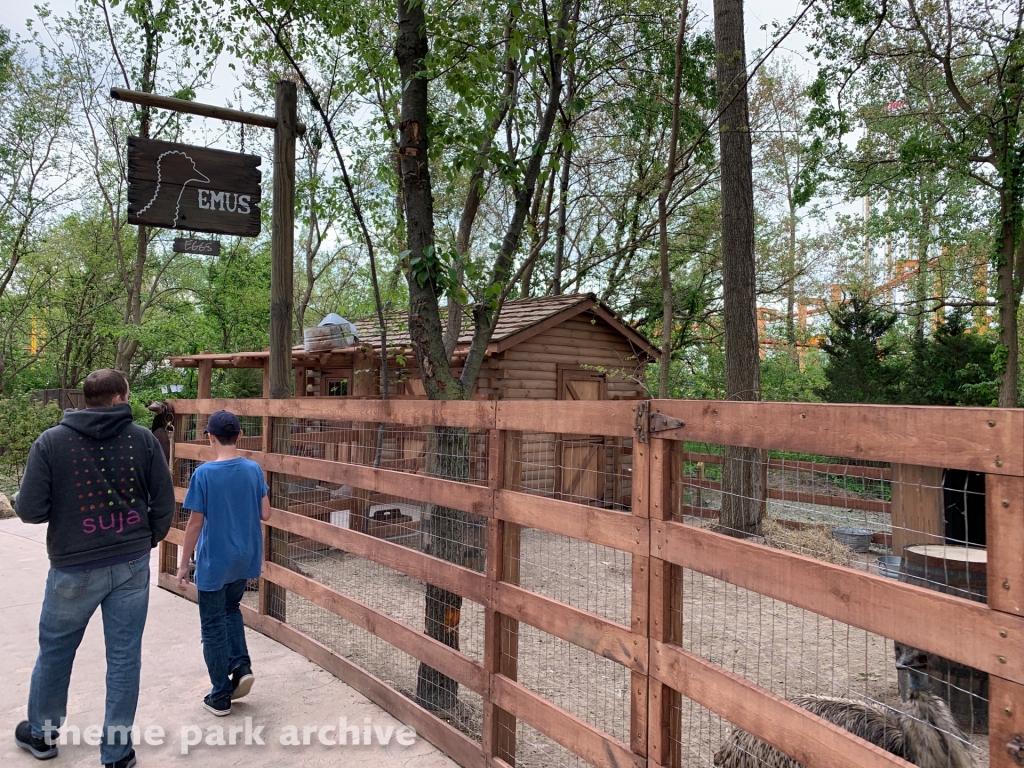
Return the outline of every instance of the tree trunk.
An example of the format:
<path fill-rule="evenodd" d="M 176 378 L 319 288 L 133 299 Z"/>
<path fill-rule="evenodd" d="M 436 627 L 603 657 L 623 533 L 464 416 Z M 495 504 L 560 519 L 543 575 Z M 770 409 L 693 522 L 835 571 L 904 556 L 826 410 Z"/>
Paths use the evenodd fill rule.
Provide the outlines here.
<path fill-rule="evenodd" d="M 428 466 L 425 471 L 429 476 L 462 482 L 469 478 L 469 442 L 467 429 L 454 427 L 432 427 L 428 436 Z M 463 600 L 461 596 L 428 583 L 426 588 L 425 611 L 425 630 L 427 635 L 459 651 L 459 627 Z M 433 506 L 430 515 L 430 541 L 432 555 L 446 561 L 460 564 L 464 562 L 464 543 L 465 513 L 455 509 Z M 458 683 L 426 664 L 421 663 L 418 672 L 416 696 L 417 703 L 430 710 L 453 711 L 458 699 Z"/>
<path fill-rule="evenodd" d="M 398 27 L 395 52 L 401 78 L 401 113 L 398 154 L 406 207 L 407 248 L 405 268 L 409 293 L 409 334 L 426 392 L 430 400 L 467 400 L 471 397 L 500 308 L 499 299 L 482 302 L 473 307 L 473 339 L 459 378 L 454 378 L 446 351 L 438 301 L 439 291 L 435 273 L 414 273 L 413 264 L 429 265 L 434 245 L 434 224 L 428 150 L 428 79 L 422 75 L 428 47 L 424 4 L 418 0 L 397 0 Z M 513 261 L 531 205 L 544 156 L 559 109 L 565 39 L 569 21 L 568 2 L 563 0 L 556 38 L 549 49 L 550 69 L 548 99 L 520 185 L 515 191 L 512 217 L 494 261 L 491 286 L 503 290 L 511 275 Z M 426 474 L 464 482 L 469 475 L 469 440 L 465 429 L 436 426 L 432 431 L 432 446 Z M 457 650 L 461 597 L 428 584 L 425 605 L 425 630 L 427 635 Z M 431 537 L 434 556 L 459 564 L 464 556 L 464 513 L 440 507 L 432 510 Z M 419 670 L 416 696 L 418 703 L 430 710 L 451 710 L 458 700 L 458 683 L 423 663 Z"/>
<path fill-rule="evenodd" d="M 1014 281 L 1015 263 L 1019 257 L 1016 247 L 1016 231 L 1019 212 L 1014 210 L 1015 205 L 1010 192 L 1003 190 L 1001 197 L 1001 217 L 1002 221 L 998 253 L 999 259 L 996 270 L 999 332 L 998 341 L 1001 348 L 1005 349 L 1005 367 L 1001 370 L 998 397 L 998 407 L 1018 407 L 1018 360 L 1019 354 L 1017 312 L 1020 301 L 1020 288 Z"/>
<path fill-rule="evenodd" d="M 717 59 L 717 76 L 721 165 L 722 233 L 722 263 L 727 397 L 731 400 L 758 400 L 760 396 L 760 364 L 756 312 L 752 162 L 747 92 L 743 19 L 743 0 L 714 0 L 714 19 Z M 763 463 L 761 450 L 729 446 L 723 468 L 723 485 L 720 524 L 725 532 L 738 536 L 759 533 L 763 510 Z"/>
<path fill-rule="evenodd" d="M 789 358 L 793 364 L 799 364 L 799 356 L 797 344 L 796 325 L 794 316 L 796 301 L 796 244 L 797 226 L 796 209 L 793 198 L 792 185 L 787 184 L 787 192 L 789 203 L 788 247 L 787 260 L 787 281 L 786 299 L 787 303 L 786 324 L 786 334 Z"/>
<path fill-rule="evenodd" d="M 420 75 L 428 50 L 423 3 L 412 0 L 397 0 L 398 28 L 395 51 L 401 74 L 402 90 L 399 148 L 401 179 L 406 205 L 407 245 L 410 255 L 423 258 L 426 249 L 433 247 L 434 227 L 431 184 L 428 161 L 428 80 Z M 426 392 L 431 399 L 444 400 L 464 399 L 462 389 L 453 377 L 444 345 L 444 334 L 432 280 L 423 285 L 407 269 L 407 283 L 409 287 L 409 327 Z M 431 433 L 432 450 L 428 451 L 427 474 L 441 475 L 453 480 L 468 479 L 468 437 L 460 429 L 436 428 Z M 455 650 L 459 648 L 458 630 L 462 597 L 428 583 L 425 602 L 425 633 Z M 453 562 L 459 562 L 462 548 L 462 512 L 436 507 L 431 512 L 432 555 Z M 458 683 L 425 664 L 419 666 L 416 701 L 428 710 L 452 710 L 458 699 Z M 453 452 L 445 449 L 460 446 L 460 436 L 466 450 Z"/>
<path fill-rule="evenodd" d="M 926 301 L 928 293 L 928 277 L 929 271 L 928 254 L 930 237 L 931 209 L 927 202 L 923 202 L 921 208 L 921 230 L 917 244 L 918 273 L 914 281 L 913 290 L 915 302 L 914 331 L 914 342 L 919 345 L 924 343 L 925 329 L 925 318 L 927 314 Z"/>
<path fill-rule="evenodd" d="M 672 114 L 666 171 L 664 185 L 658 199 L 659 237 L 659 249 L 663 304 L 661 358 L 659 366 L 659 398 L 670 398 L 670 380 L 673 316 L 671 272 L 669 260 L 668 231 L 668 201 L 676 175 L 676 154 L 678 139 L 681 90 L 682 55 L 688 12 L 688 0 L 683 0 L 679 18 L 677 35 L 674 52 L 674 68 Z"/>

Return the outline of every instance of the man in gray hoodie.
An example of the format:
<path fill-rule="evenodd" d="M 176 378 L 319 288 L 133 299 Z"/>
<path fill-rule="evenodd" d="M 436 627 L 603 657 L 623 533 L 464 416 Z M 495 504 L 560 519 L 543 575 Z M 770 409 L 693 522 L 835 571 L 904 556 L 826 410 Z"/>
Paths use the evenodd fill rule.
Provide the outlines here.
<path fill-rule="evenodd" d="M 44 432 L 32 446 L 16 505 L 17 514 L 25 523 L 48 523 L 47 548 L 50 564 L 39 627 L 39 653 L 31 678 L 27 720 L 16 726 L 15 743 L 41 760 L 57 756 L 57 733 L 66 715 L 68 689 L 74 658 L 92 614 L 101 606 L 107 663 L 105 720 L 101 741 L 101 760 L 106 767 L 129 768 L 137 763 L 131 737 L 139 691 L 142 636 L 148 610 L 150 550 L 166 536 L 175 510 L 172 479 L 161 447 L 152 432 L 133 423 L 127 378 L 118 371 L 106 369 L 92 372 L 83 383 L 86 410 L 66 411 L 61 424 Z"/>

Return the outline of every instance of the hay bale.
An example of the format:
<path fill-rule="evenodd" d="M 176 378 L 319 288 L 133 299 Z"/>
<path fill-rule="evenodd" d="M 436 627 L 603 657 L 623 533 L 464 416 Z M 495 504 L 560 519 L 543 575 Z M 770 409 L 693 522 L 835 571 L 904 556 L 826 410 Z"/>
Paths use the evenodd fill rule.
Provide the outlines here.
<path fill-rule="evenodd" d="M 15 513 L 14 509 L 6 495 L 0 493 L 0 519 L 5 519 L 14 517 Z"/>
<path fill-rule="evenodd" d="M 826 526 L 809 525 L 796 529 L 788 527 L 771 518 L 767 518 L 762 521 L 762 533 L 768 546 L 826 561 L 837 565 L 850 566 L 852 559 L 852 550 L 831 537 L 831 529 Z"/>

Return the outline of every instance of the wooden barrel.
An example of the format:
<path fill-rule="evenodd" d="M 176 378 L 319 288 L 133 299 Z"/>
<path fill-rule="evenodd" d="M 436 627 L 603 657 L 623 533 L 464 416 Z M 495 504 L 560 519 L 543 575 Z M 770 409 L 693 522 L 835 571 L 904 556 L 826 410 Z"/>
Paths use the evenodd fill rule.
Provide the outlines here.
<path fill-rule="evenodd" d="M 900 572 L 901 581 L 979 602 L 987 602 L 987 552 L 982 548 L 932 544 L 905 546 Z M 969 733 L 988 733 L 988 713 L 989 681 L 986 673 L 948 659 L 928 653 L 929 690 L 946 700 L 957 723 Z M 906 672 L 900 672 L 900 691 L 904 691 Z"/>

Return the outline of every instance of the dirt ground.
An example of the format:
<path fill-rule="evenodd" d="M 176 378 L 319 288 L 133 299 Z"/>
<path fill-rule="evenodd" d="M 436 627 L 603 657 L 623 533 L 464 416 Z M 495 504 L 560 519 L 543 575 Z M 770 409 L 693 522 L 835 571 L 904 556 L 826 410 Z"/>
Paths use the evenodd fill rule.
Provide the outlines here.
<path fill-rule="evenodd" d="M 691 571 L 683 572 L 683 647 L 786 698 L 815 693 L 900 707 L 891 641 Z M 629 673 L 622 667 L 524 624 L 519 633 L 519 680 L 526 686 L 621 741 L 629 742 Z M 628 625 L 631 563 L 628 554 L 530 529 L 522 535 L 521 582 L 524 587 Z M 424 584 L 380 565 L 334 550 L 296 553 L 290 566 L 415 628 L 423 627 Z M 418 662 L 385 642 L 292 594 L 288 596 L 287 621 L 412 697 L 416 694 Z M 730 725 L 687 699 L 681 708 L 684 766 L 711 766 L 713 753 L 730 732 Z M 529 767 L 584 765 L 582 761 L 531 728 L 519 724 L 517 765 Z M 482 662 L 484 607 L 464 600 L 461 619 L 460 651 Z M 447 720 L 477 739 L 481 731 L 481 701 L 478 695 L 462 690 L 458 710 L 446 714 Z M 971 739 L 978 768 L 987 766 L 987 737 L 976 735 Z M 872 570 L 876 554 L 851 555 L 851 566 Z"/>

